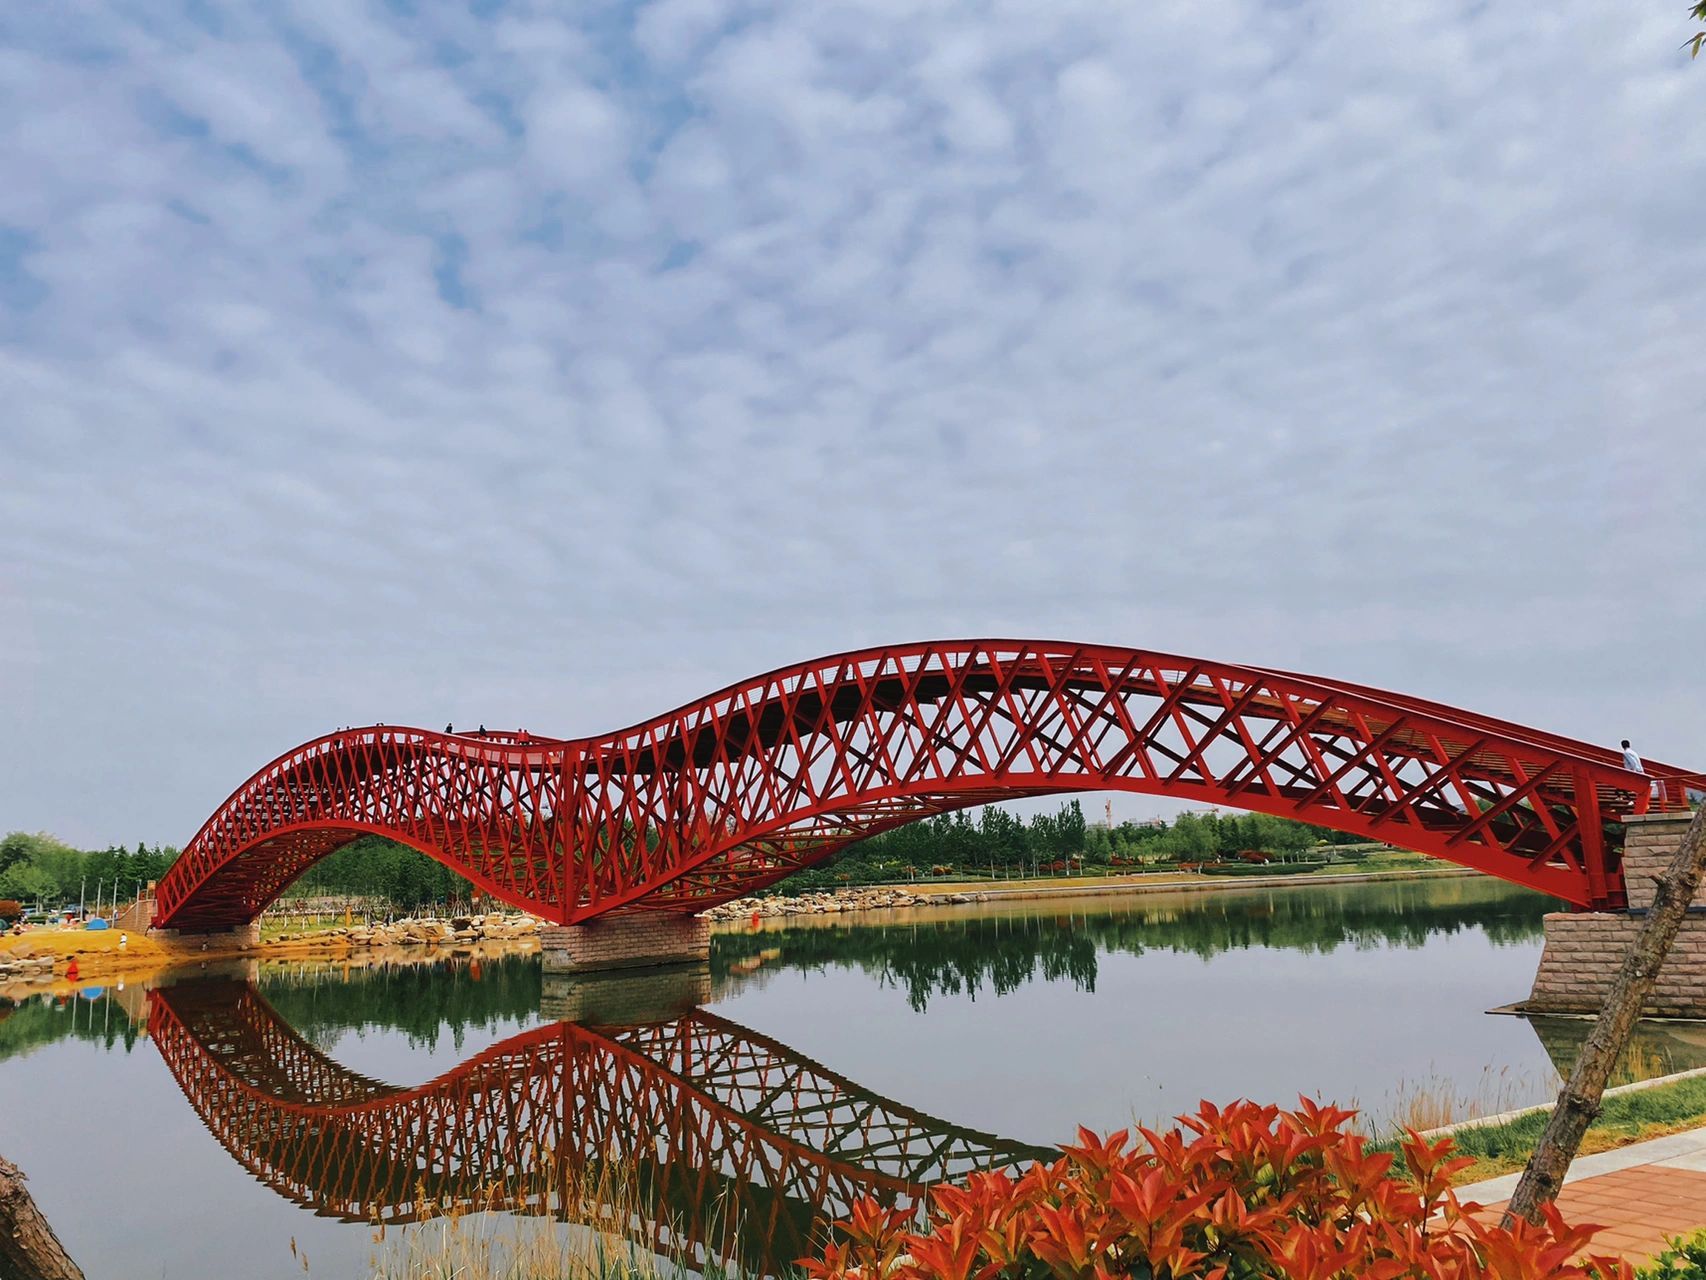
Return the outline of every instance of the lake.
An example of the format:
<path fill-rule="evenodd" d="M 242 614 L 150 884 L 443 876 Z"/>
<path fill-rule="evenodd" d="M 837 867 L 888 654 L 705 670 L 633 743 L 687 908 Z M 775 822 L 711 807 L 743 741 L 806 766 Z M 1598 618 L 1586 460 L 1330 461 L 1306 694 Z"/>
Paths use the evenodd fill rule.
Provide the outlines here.
<path fill-rule="evenodd" d="M 819 1215 L 864 1192 L 891 1195 L 976 1168 L 1025 1163 L 1076 1131 L 1156 1122 L 1206 1099 L 1293 1102 L 1300 1093 L 1362 1107 L 1374 1128 L 1404 1117 L 1522 1105 L 1550 1098 L 1584 1023 L 1488 1014 L 1528 994 L 1549 901 L 1485 878 L 1445 877 L 1391 883 L 1043 900 L 790 920 L 715 935 L 710 968 L 592 981 L 542 977 L 536 956 L 458 957 L 364 967 L 278 964 L 181 975 L 155 989 L 87 990 L 81 999 L 0 1002 L 0 1152 L 23 1167 L 37 1203 L 88 1276 L 368 1276 L 429 1206 L 496 1210 L 476 1220 L 489 1234 L 567 1198 L 585 1223 L 591 1182 L 609 1207 L 582 1235 L 634 1234 L 636 1221 L 666 1222 L 682 1253 L 731 1252 L 756 1270 L 779 1265 L 809 1246 Z M 1706 1064 L 1706 1037 L 1680 1026 L 1646 1025 L 1626 1075 L 1649 1075 Z"/>

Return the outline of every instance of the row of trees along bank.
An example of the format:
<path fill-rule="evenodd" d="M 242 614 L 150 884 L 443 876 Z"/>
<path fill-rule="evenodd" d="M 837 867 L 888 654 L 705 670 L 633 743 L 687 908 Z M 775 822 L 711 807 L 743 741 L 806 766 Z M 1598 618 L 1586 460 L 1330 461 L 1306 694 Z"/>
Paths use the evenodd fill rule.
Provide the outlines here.
<path fill-rule="evenodd" d="M 180 852 L 174 847 L 138 843 L 133 850 L 115 846 L 93 851 L 78 850 L 45 833 L 11 832 L 0 839 L 0 900 L 16 900 L 31 910 L 39 906 L 50 908 L 86 901 L 92 909 L 98 897 L 102 903 L 129 903 L 151 882 L 160 880 Z"/>
<path fill-rule="evenodd" d="M 115 846 L 100 850 L 78 850 L 48 834 L 13 832 L 0 839 L 0 901 L 14 901 L 27 911 L 77 906 L 81 901 L 93 913 L 99 900 L 104 914 L 111 903 L 123 906 L 165 875 L 180 852 L 174 847 L 137 845 L 133 851 Z M 362 837 L 311 867 L 289 892 L 293 896 L 341 896 L 383 900 L 401 911 L 470 900 L 469 882 L 437 862 L 402 845 L 376 837 Z"/>
<path fill-rule="evenodd" d="M 1000 877 L 1083 874 L 1233 858 L 1255 851 L 1281 862 L 1319 858 L 1321 846 L 1354 843 L 1356 839 L 1322 828 L 1258 814 L 1185 813 L 1172 821 L 1088 826 L 1079 799 L 1024 818 L 997 806 L 942 815 L 885 832 L 850 847 L 829 864 L 796 873 L 778 891 L 789 892 L 907 880 L 927 875 Z M 14 832 L 0 839 L 0 899 L 15 899 L 27 908 L 102 903 L 127 902 L 167 872 L 179 850 L 161 845 L 80 851 L 47 834 Z M 411 848 L 377 837 L 362 837 L 312 866 L 291 890 L 292 895 L 361 897 L 386 901 L 401 910 L 469 900 L 471 887 L 464 878 Z"/>
<path fill-rule="evenodd" d="M 1359 843 L 1359 838 L 1316 826 L 1253 813 L 1185 813 L 1171 821 L 1088 825 L 1079 799 L 1071 799 L 1054 810 L 1035 813 L 1027 820 L 1001 807 L 944 814 L 876 835 L 851 847 L 831 862 L 794 874 L 776 891 L 787 892 L 879 883 L 927 875 L 1007 877 L 1102 873 L 1235 859 L 1253 852 L 1279 862 L 1309 861 L 1327 856 L 1333 847 Z"/>

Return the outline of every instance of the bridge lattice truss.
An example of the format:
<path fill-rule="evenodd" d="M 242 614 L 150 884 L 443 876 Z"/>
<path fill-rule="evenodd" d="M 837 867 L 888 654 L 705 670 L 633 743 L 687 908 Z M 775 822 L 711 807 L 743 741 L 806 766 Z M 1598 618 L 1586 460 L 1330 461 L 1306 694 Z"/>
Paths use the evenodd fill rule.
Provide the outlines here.
<path fill-rule="evenodd" d="M 923 817 L 996 800 L 1082 790 L 1134 791 L 1294 818 L 1444 858 L 1594 908 L 1623 902 L 1618 855 L 1605 826 L 1652 804 L 1680 808 L 1700 775 L 1651 762 L 1649 778 L 1624 770 L 1617 752 L 1427 701 L 1311 676 L 1112 647 L 1020 641 L 968 641 L 866 650 L 772 672 L 640 725 L 602 737 L 564 741 L 511 733 L 453 734 L 381 726 L 329 734 L 276 759 L 244 784 L 207 820 L 159 889 L 156 924 L 193 931 L 250 921 L 312 863 L 364 833 L 384 834 L 437 858 L 498 898 L 565 924 L 632 909 L 696 911 L 759 889 L 861 838 Z"/>
<path fill-rule="evenodd" d="M 768 1273 L 806 1253 L 821 1222 L 843 1215 L 858 1195 L 916 1198 L 932 1183 L 1059 1154 L 946 1124 L 871 1093 L 778 1043 L 704 1010 L 645 1026 L 593 1028 L 570 1023 L 548 1024 L 505 1040 L 423 1086 L 399 1089 L 348 1071 L 300 1038 L 251 986 L 234 982 L 157 989 L 150 993 L 150 1036 L 194 1109 L 223 1146 L 259 1180 L 320 1214 L 352 1222 L 404 1223 L 459 1209 L 493 1209 L 579 1221 L 698 1258 L 742 1256 Z"/>

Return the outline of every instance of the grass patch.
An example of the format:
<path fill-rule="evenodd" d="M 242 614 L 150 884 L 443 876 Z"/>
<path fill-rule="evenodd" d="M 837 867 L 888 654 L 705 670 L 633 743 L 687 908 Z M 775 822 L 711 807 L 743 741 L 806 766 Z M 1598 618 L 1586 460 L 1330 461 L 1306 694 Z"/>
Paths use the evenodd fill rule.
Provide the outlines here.
<path fill-rule="evenodd" d="M 513 1177 L 439 1202 L 421 1186 L 408 1222 L 397 1226 L 374 1224 L 369 1274 L 373 1280 L 685 1280 L 735 1280 L 748 1275 L 779 1274 L 793 1257 L 821 1247 L 815 1237 L 788 1236 L 784 1223 L 766 1222 L 770 1230 L 754 1231 L 737 1218 L 727 1187 L 673 1215 L 663 1199 L 655 1164 L 613 1156 L 592 1161 L 560 1159 L 554 1151 L 542 1149 Z M 309 1270 L 306 1256 L 296 1257 L 305 1272 Z M 773 1242 L 780 1257 L 765 1253 Z"/>
<path fill-rule="evenodd" d="M 1223 877 L 1266 877 L 1309 874 L 1324 869 L 1326 862 L 1309 862 L 1254 864 L 1232 863 L 1208 864 L 1202 868 L 1204 875 Z"/>
<path fill-rule="evenodd" d="M 1449 865 L 1427 855 L 1399 849 L 1388 849 L 1369 853 L 1355 862 L 1355 869 L 1371 871 L 1406 870 L 1438 868 Z"/>
<path fill-rule="evenodd" d="M 287 935 L 298 939 L 321 934 L 327 934 L 343 925 L 341 918 L 303 921 L 261 916 L 258 940 L 269 943 Z M 354 924 L 359 925 L 365 922 L 358 916 Z"/>
<path fill-rule="evenodd" d="M 1605 1098 L 1601 1113 L 1584 1138 L 1579 1154 L 1592 1154 L 1706 1125 L 1706 1076 L 1700 1076 Z M 1458 1183 L 1470 1183 L 1520 1170 L 1526 1164 L 1549 1118 L 1549 1111 L 1537 1111 L 1499 1124 L 1465 1127 L 1452 1135 L 1459 1153 L 1476 1161 L 1456 1178 Z M 1397 1150 L 1397 1143 L 1389 1140 L 1379 1144 L 1382 1149 Z"/>
<path fill-rule="evenodd" d="M 974 879 L 964 875 L 940 879 L 901 880 L 876 884 L 840 886 L 852 889 L 902 889 L 920 895 L 943 895 L 956 892 L 995 892 L 1019 890 L 1201 884 L 1213 874 L 1261 879 L 1323 871 L 1331 875 L 1349 875 L 1395 871 L 1429 870 L 1455 873 L 1453 865 L 1421 854 L 1394 851 L 1376 854 L 1355 861 L 1251 864 L 1222 864 L 1222 870 L 1212 873 L 1186 872 L 1168 864 L 1117 870 L 1090 869 L 1085 874 L 1014 878 Z"/>
<path fill-rule="evenodd" d="M 899 888 L 921 895 L 942 895 L 963 891 L 1007 891 L 1049 888 L 1087 888 L 1164 883 L 1190 883 L 1201 878 L 1170 868 L 1154 870 L 1130 870 L 1106 873 L 1094 871 L 1087 874 L 976 880 L 961 878 L 934 880 L 900 881 L 889 884 L 857 887 L 878 889 Z"/>
<path fill-rule="evenodd" d="M 1554 1069 L 1539 1073 L 1514 1071 L 1508 1066 L 1497 1068 L 1488 1064 L 1475 1084 L 1465 1087 L 1453 1078 L 1434 1072 L 1422 1077 L 1400 1079 L 1391 1104 L 1382 1117 L 1368 1113 L 1371 1133 L 1396 1133 L 1407 1127 L 1423 1132 L 1528 1108 L 1538 1098 L 1555 1095 L 1562 1082 Z M 1666 1074 L 1662 1067 L 1631 1078 L 1641 1078 Z"/>

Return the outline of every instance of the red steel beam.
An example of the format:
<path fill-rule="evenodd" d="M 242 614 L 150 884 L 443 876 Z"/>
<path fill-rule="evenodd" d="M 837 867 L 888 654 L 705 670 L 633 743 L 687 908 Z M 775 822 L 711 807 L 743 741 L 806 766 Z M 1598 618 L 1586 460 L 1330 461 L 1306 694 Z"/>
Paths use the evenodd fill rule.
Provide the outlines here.
<path fill-rule="evenodd" d="M 702 909 L 772 883 L 870 834 L 925 816 L 1005 798 L 1114 789 L 1275 814 L 1430 854 L 1593 908 L 1623 902 L 1619 850 L 1607 844 L 1604 825 L 1645 809 L 1655 780 L 1659 807 L 1683 807 L 1702 775 L 1654 762 L 1647 778 L 1625 770 L 1616 751 L 1428 701 L 1320 677 L 1109 646 L 1018 640 L 965 640 L 866 649 L 772 671 L 638 725 L 596 738 L 544 739 L 518 733 L 456 734 L 384 726 L 342 731 L 300 746 L 261 769 L 212 814 L 159 887 L 157 925 L 195 931 L 250 921 L 313 862 L 365 832 L 395 839 L 440 860 L 495 897 L 564 924 L 614 911 Z"/>

